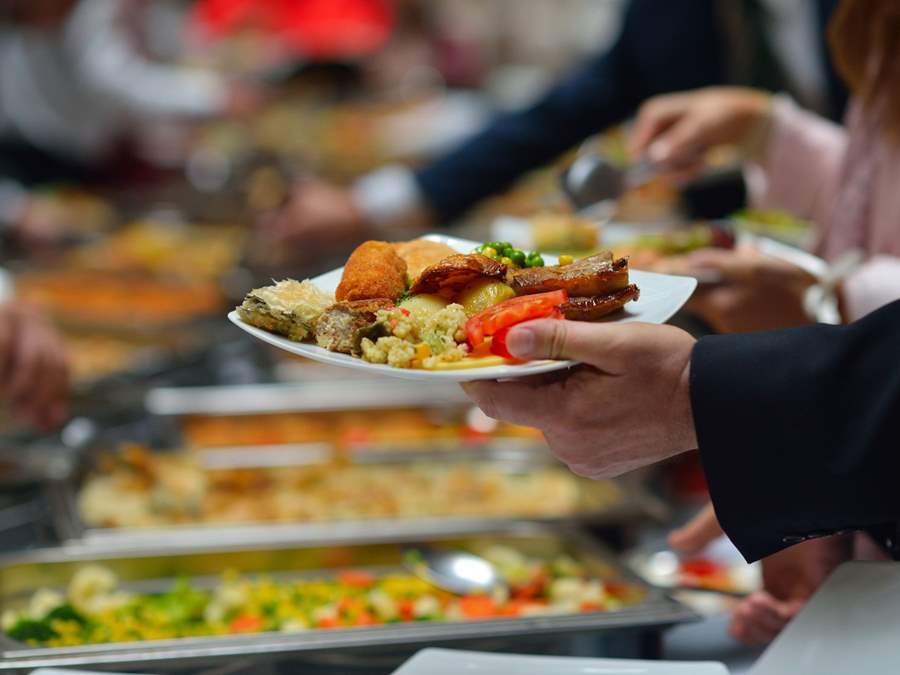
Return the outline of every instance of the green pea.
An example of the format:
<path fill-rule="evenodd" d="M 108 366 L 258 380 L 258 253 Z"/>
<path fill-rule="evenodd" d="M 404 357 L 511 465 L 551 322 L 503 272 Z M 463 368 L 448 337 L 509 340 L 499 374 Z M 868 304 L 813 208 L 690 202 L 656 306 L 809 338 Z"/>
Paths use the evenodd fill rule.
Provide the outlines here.
<path fill-rule="evenodd" d="M 527 258 L 525 253 L 521 250 L 515 249 L 508 256 L 517 267 L 525 267 Z"/>
<path fill-rule="evenodd" d="M 537 252 L 531 252 L 527 257 L 526 262 L 526 266 L 530 268 L 539 267 L 543 267 L 545 263 L 541 255 Z"/>

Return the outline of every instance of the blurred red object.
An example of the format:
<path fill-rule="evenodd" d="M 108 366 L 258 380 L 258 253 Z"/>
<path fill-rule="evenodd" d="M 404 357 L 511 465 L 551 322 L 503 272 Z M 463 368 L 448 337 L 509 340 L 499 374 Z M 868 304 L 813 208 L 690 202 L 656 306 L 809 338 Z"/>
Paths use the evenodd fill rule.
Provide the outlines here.
<path fill-rule="evenodd" d="M 265 31 L 282 41 L 284 47 L 307 58 L 327 59 L 360 57 L 375 51 L 386 43 L 394 27 L 394 14 L 390 0 L 198 0 L 194 8 L 193 22 L 203 36 L 219 38 L 249 29 Z"/>

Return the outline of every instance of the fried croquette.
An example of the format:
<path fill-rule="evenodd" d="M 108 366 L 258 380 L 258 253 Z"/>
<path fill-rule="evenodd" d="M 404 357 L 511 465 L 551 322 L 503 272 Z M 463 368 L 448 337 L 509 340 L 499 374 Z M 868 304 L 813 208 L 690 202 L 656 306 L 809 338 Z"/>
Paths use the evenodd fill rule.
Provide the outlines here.
<path fill-rule="evenodd" d="M 380 241 L 367 241 L 355 249 L 345 265 L 341 281 L 336 290 L 335 297 L 337 301 L 349 301 L 387 298 L 395 302 L 406 289 L 407 266 L 391 244 Z"/>

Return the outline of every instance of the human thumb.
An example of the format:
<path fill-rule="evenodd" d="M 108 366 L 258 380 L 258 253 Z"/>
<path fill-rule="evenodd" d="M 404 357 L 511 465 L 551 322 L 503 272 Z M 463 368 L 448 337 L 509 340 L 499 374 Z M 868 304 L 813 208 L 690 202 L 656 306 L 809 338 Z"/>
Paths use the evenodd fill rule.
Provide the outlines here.
<path fill-rule="evenodd" d="M 513 356 L 522 359 L 570 359 L 589 363 L 599 366 L 598 359 L 602 358 L 610 341 L 612 329 L 606 325 L 550 319 L 542 319 L 524 323 L 511 328 L 506 339 L 507 348 Z"/>

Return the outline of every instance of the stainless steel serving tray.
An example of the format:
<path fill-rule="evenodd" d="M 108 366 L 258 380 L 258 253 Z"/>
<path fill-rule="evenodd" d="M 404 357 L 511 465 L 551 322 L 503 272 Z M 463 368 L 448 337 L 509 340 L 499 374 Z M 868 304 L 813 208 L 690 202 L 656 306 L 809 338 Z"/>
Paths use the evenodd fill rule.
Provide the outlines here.
<path fill-rule="evenodd" d="M 144 402 L 148 412 L 155 415 L 173 416 L 190 415 L 235 415 L 288 412 L 300 413 L 413 407 L 472 406 L 461 389 L 457 384 L 423 383 L 386 378 L 363 378 L 347 376 L 346 371 L 340 371 L 337 376 L 326 379 L 318 378 L 294 383 L 191 387 L 162 387 L 149 390 Z M 312 370 L 319 371 L 318 367 L 313 363 Z"/>
<path fill-rule="evenodd" d="M 642 602 L 615 612 L 462 622 L 396 624 L 369 628 L 314 630 L 303 633 L 266 633 L 244 636 L 223 636 L 58 648 L 32 647 L 7 638 L 0 638 L 0 671 L 27 670 L 40 667 L 142 668 L 148 670 L 216 664 L 238 657 L 259 659 L 332 650 L 346 651 L 385 648 L 412 648 L 425 644 L 459 644 L 489 638 L 504 638 L 519 642 L 524 649 L 538 635 L 559 635 L 602 630 L 652 629 L 694 619 L 696 615 L 658 590 L 650 588 L 617 567 L 610 556 L 576 528 L 551 529 L 533 524 L 521 524 L 462 536 L 432 535 L 409 536 L 399 542 L 394 534 L 385 537 L 372 532 L 365 538 L 342 542 L 332 537 L 291 546 L 227 545 L 200 542 L 171 544 L 153 552 L 71 545 L 55 549 L 38 550 L 0 558 L 0 609 L 18 606 L 40 587 L 63 588 L 79 566 L 89 562 L 101 564 L 116 572 L 124 587 L 151 591 L 168 585 L 176 578 L 189 575 L 197 584 L 212 583 L 226 568 L 248 574 L 261 573 L 327 576 L 342 567 L 398 568 L 404 548 L 427 541 L 430 546 L 458 549 L 489 543 L 510 545 L 533 555 L 546 556 L 565 553 L 583 562 L 589 570 L 601 576 L 618 575 L 645 588 L 646 596 Z"/>
<path fill-rule="evenodd" d="M 77 500 L 82 481 L 78 477 L 47 483 L 46 491 L 54 526 L 62 541 L 79 541 L 88 546 L 155 549 L 173 543 L 191 544 L 198 542 L 268 545 L 326 539 L 353 540 L 374 533 L 387 537 L 417 536 L 430 533 L 477 532 L 520 521 L 554 523 L 577 521 L 597 525 L 616 526 L 648 519 L 663 521 L 667 516 L 667 508 L 637 480 L 627 476 L 613 482 L 620 492 L 619 502 L 607 504 L 607 485 L 572 476 L 579 486 L 579 504 L 572 512 L 544 517 L 490 517 L 452 516 L 379 518 L 290 523 L 214 524 L 180 525 L 158 528 L 94 528 L 83 521 Z M 382 465 L 419 462 L 462 463 L 487 463 L 514 474 L 558 465 L 543 446 L 521 439 L 507 439 L 474 448 L 403 450 L 381 452 L 369 451 L 355 455 L 352 462 L 365 465 Z M 284 452 L 296 464 L 318 464 L 332 461 L 328 445 L 299 444 L 295 446 L 275 446 L 263 448 L 252 446 L 203 451 L 204 462 L 217 468 L 279 465 L 266 463 Z"/>

